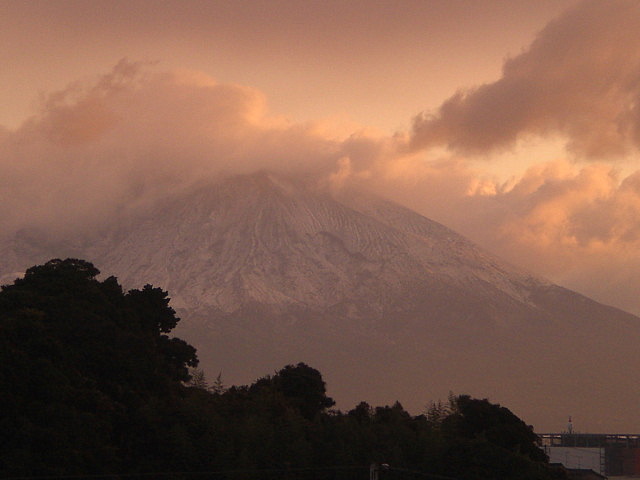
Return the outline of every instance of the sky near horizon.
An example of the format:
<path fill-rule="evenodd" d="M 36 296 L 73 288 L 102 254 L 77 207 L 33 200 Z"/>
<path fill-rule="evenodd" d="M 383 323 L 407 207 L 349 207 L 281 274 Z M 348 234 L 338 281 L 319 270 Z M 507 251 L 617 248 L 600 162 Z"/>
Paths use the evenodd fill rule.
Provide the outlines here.
<path fill-rule="evenodd" d="M 453 228 L 509 261 L 603 302 L 640 314 L 640 170 L 640 3 L 634 0 L 503 0 L 305 1 L 283 0 L 222 1 L 80 0 L 0 0 L 0 220 L 5 234 L 33 225 L 54 235 L 63 230 L 106 220 L 123 207 L 151 200 L 177 188 L 221 172 L 242 173 L 264 168 L 314 176 L 337 185 L 353 183 L 366 186 Z"/>

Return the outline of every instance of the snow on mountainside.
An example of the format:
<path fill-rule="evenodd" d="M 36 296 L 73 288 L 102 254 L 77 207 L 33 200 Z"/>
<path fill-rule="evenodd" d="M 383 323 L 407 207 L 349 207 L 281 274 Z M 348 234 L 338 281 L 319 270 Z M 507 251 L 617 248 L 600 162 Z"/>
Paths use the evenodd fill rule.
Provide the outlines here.
<path fill-rule="evenodd" d="M 202 364 L 210 376 L 221 372 L 228 383 L 248 382 L 288 363 L 304 361 L 321 370 L 341 408 L 349 408 L 362 399 L 375 404 L 399 401 L 416 412 L 430 400 L 446 397 L 450 390 L 490 398 L 508 406 L 540 429 L 561 428 L 570 413 L 593 431 L 613 430 L 640 431 L 640 419 L 631 424 L 620 412 L 632 410 L 640 397 L 640 387 L 628 380 L 628 371 L 640 367 L 640 319 L 552 284 L 506 264 L 444 226 L 396 204 L 362 192 L 331 192 L 267 173 L 232 177 L 213 185 L 203 185 L 164 200 L 146 210 L 119 220 L 94 237 L 53 244 L 35 232 L 22 232 L 0 247 L 0 275 L 5 283 L 17 272 L 53 257 L 74 256 L 90 260 L 106 275 L 115 275 L 128 288 L 150 283 L 168 290 L 174 307 L 183 318 L 178 333 L 197 346 Z"/>
<path fill-rule="evenodd" d="M 238 177 L 214 187 L 204 187 L 159 205 L 151 212 L 105 237 L 88 251 L 91 258 L 99 259 L 128 284 L 136 284 L 146 278 L 168 288 L 177 307 L 213 307 L 229 314 L 252 302 L 284 308 L 295 306 L 323 309 L 360 297 L 370 300 L 399 294 L 426 274 L 439 284 L 461 287 L 495 289 L 520 302 L 528 302 L 528 287 L 542 283 L 499 262 L 447 228 L 394 204 L 366 195 L 342 195 L 339 200 L 324 192 L 312 191 L 267 174 Z"/>

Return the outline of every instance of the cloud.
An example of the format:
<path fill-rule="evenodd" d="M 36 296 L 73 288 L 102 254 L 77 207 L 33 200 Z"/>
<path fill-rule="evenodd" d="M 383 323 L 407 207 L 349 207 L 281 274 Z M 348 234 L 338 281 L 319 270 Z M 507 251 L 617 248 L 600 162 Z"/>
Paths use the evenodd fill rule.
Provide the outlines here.
<path fill-rule="evenodd" d="M 634 0 L 617 0 L 609 2 L 586 0 L 573 7 L 543 29 L 529 48 L 505 62 L 501 78 L 494 82 L 458 92 L 443 103 L 436 112 L 423 112 L 414 119 L 410 148 L 421 149 L 443 145 L 456 152 L 470 154 L 484 153 L 511 147 L 520 139 L 527 136 L 560 137 L 566 138 L 568 149 L 581 158 L 602 158 L 619 156 L 638 149 L 640 145 L 640 52 L 636 47 L 640 42 L 640 4 Z"/>
<path fill-rule="evenodd" d="M 533 165 L 521 176 L 508 182 L 497 181 L 483 171 L 471 167 L 465 159 L 446 156 L 427 162 L 420 155 L 397 157 L 393 161 L 381 162 L 369 170 L 369 176 L 352 179 L 368 187 L 454 229 L 508 261 L 603 302 L 640 314 L 640 304 L 635 287 L 640 280 L 640 170 L 625 176 L 609 164 L 591 162 L 583 166 L 563 159 Z"/>
<path fill-rule="evenodd" d="M 0 129 L 0 217 L 6 234 L 24 227 L 36 226 L 53 231 L 71 226 L 93 228 L 123 209 L 151 201 L 172 191 L 220 174 L 245 173 L 261 169 L 308 174 L 323 172 L 328 175 L 336 167 L 338 159 L 344 156 L 339 141 L 327 135 L 315 124 L 294 124 L 268 115 L 266 100 L 259 91 L 245 86 L 218 83 L 206 75 L 194 72 L 156 72 L 148 65 L 122 60 L 110 72 L 90 82 L 72 84 L 63 90 L 42 97 L 40 111 L 15 130 Z"/>
<path fill-rule="evenodd" d="M 122 60 L 112 71 L 89 82 L 76 83 L 42 98 L 39 112 L 15 130 L 0 128 L 0 221 L 5 235 L 32 226 L 54 236 L 98 227 L 113 218 L 190 185 L 225 174 L 247 173 L 263 169 L 326 180 L 336 189 L 352 183 L 379 192 L 457 230 L 511 261 L 600 299 L 640 313 L 634 287 L 640 277 L 640 172 L 625 175 L 597 159 L 636 152 L 640 141 L 639 85 L 640 53 L 635 51 L 640 36 L 640 12 L 635 2 L 618 1 L 611 3 L 585 1 L 544 28 L 529 49 L 505 63 L 503 75 L 497 82 L 460 92 L 446 101 L 434 115 L 419 115 L 411 132 L 390 137 L 352 126 L 344 129 L 318 122 L 295 123 L 270 115 L 264 94 L 247 86 L 219 83 L 205 74 L 189 71 L 159 72 L 149 65 Z M 471 154 L 492 152 L 514 146 L 526 136 L 564 137 L 575 158 L 590 158 L 587 164 L 545 159 L 506 183 L 490 176 L 481 164 L 469 162 Z"/>
<path fill-rule="evenodd" d="M 640 278 L 640 173 L 640 170 L 625 177 L 609 165 L 591 163 L 581 167 L 565 161 L 554 161 L 532 167 L 515 183 L 507 187 L 495 185 L 495 192 L 489 195 L 472 194 L 456 206 L 456 212 L 450 213 L 451 225 L 515 264 L 523 266 L 568 287 L 589 295 L 601 301 L 640 313 L 640 307 L 634 286 Z"/>
<path fill-rule="evenodd" d="M 554 281 L 592 296 L 601 301 L 619 306 L 640 315 L 640 306 L 634 286 L 640 279 L 640 171 L 622 173 L 611 166 L 610 160 L 625 160 L 632 166 L 640 148 L 640 52 L 636 47 L 640 42 L 640 3 L 630 0 L 601 1 L 587 0 L 577 4 L 541 30 L 532 44 L 520 54 L 505 61 L 501 77 L 494 82 L 459 91 L 442 103 L 435 112 L 424 112 L 416 117 L 407 143 L 409 152 L 423 152 L 426 158 L 436 151 L 448 153 L 447 176 L 435 170 L 410 180 L 411 188 L 403 190 L 404 201 L 428 216 L 433 216 L 514 263 L 547 276 Z M 491 160 L 504 151 L 521 151 L 523 143 L 565 141 L 565 155 L 541 158 L 520 176 L 503 183 L 472 167 L 471 158 Z M 440 178 L 442 184 L 433 196 L 432 178 Z"/>

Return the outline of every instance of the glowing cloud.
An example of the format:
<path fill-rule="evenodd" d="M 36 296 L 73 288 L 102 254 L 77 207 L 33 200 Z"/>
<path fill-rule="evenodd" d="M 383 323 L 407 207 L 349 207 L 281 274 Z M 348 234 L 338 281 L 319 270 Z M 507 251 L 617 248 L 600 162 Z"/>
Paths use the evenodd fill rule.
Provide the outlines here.
<path fill-rule="evenodd" d="M 502 77 L 495 82 L 459 92 L 443 103 L 436 113 L 423 113 L 415 118 L 411 145 L 414 150 L 443 144 L 452 150 L 465 153 L 480 153 L 511 146 L 520 138 L 530 135 L 547 136 L 559 135 L 566 137 L 568 148 L 577 155 L 590 158 L 616 156 L 638 149 L 640 142 L 640 53 L 636 47 L 640 42 L 640 4 L 633 0 L 618 0 L 610 2 L 588 0 L 579 4 L 545 27 L 527 50 L 504 63 Z"/>
<path fill-rule="evenodd" d="M 265 97 L 258 91 L 244 86 L 220 84 L 202 74 L 190 72 L 154 73 L 140 64 L 123 60 L 110 72 L 91 84 L 74 84 L 43 99 L 40 112 L 14 131 L 3 130 L 0 134 L 0 216 L 6 233 L 21 227 L 37 225 L 55 229 L 71 225 L 95 226 L 117 211 L 151 201 L 172 191 L 221 174 L 244 173 L 262 169 L 309 174 L 330 173 L 343 155 L 339 143 L 318 133 L 313 124 L 295 125 L 267 115 Z"/>
<path fill-rule="evenodd" d="M 512 261 L 606 302 L 640 313 L 635 286 L 640 278 L 640 173 L 623 173 L 594 160 L 636 155 L 640 142 L 640 4 L 634 0 L 583 1 L 543 29 L 529 48 L 505 62 L 500 80 L 461 92 L 446 100 L 435 113 L 418 115 L 411 132 L 389 137 L 350 125 L 348 129 L 316 123 L 293 123 L 270 115 L 264 94 L 247 86 L 219 83 L 204 74 L 190 71 L 158 72 L 150 66 L 123 60 L 110 72 L 90 82 L 78 83 L 43 97 L 39 112 L 15 130 L 0 128 L 0 235 L 9 235 L 21 229 L 35 227 L 51 238 L 82 230 L 96 230 L 114 218 L 195 183 L 208 181 L 220 175 L 252 172 L 261 169 L 308 177 L 336 188 L 354 184 L 377 191 L 455 229 Z M 541 158 L 519 177 L 500 182 L 468 160 L 480 153 L 490 162 L 495 151 L 515 146 L 528 137 L 565 139 L 572 160 Z"/>

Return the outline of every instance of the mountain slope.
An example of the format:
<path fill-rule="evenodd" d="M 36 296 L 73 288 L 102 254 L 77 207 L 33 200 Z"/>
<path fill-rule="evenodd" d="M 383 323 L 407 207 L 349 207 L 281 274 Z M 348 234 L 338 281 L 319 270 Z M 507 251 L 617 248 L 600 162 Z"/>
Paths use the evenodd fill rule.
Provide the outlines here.
<path fill-rule="evenodd" d="M 430 400 L 446 397 L 449 391 L 484 396 L 505 404 L 540 430 L 562 428 L 569 413 L 589 430 L 640 430 L 640 422 L 630 423 L 628 414 L 640 398 L 640 389 L 628 380 L 629 370 L 640 366 L 637 350 L 640 319 L 549 283 L 502 262 L 454 232 L 407 209 L 368 194 L 352 192 L 334 194 L 266 173 L 231 178 L 218 184 L 202 186 L 166 200 L 105 230 L 98 238 L 63 247 L 49 245 L 34 235 L 21 237 L 5 248 L 3 272 L 17 270 L 19 261 L 43 262 L 47 255 L 89 258 L 106 274 L 116 275 L 124 285 L 137 286 L 148 282 L 168 290 L 183 320 L 180 335 L 196 345 L 210 377 L 221 371 L 226 382 L 246 382 L 288 363 L 303 361 L 315 366 L 326 376 L 330 392 L 344 409 L 363 399 L 376 404 L 398 400 L 416 412 Z"/>
<path fill-rule="evenodd" d="M 232 313 L 251 301 L 275 307 L 299 306 L 324 309 L 362 296 L 369 305 L 373 297 L 388 296 L 395 298 L 418 279 L 440 284 L 494 288 L 524 302 L 530 282 L 543 284 L 531 277 L 504 266 L 449 229 L 396 205 L 370 197 L 369 205 L 362 197 L 345 197 L 338 201 L 326 193 L 314 192 L 265 174 L 256 176 L 238 177 L 212 188 L 207 187 L 169 201 L 104 238 L 89 251 L 106 260 L 108 265 L 117 266 L 124 279 L 146 276 L 159 280 L 171 291 L 175 301 L 193 307 L 201 305 Z M 205 284 L 194 286 L 198 289 L 194 299 L 193 277 L 207 279 Z"/>

